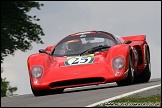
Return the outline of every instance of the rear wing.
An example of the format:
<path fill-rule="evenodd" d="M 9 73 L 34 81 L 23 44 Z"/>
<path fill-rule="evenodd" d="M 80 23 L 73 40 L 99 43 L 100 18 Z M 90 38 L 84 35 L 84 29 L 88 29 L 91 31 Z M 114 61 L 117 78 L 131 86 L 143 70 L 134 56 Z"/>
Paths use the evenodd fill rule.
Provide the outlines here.
<path fill-rule="evenodd" d="M 146 35 L 135 35 L 133 36 L 123 36 L 122 38 L 124 42 L 128 40 L 133 41 L 145 41 L 146 39 Z"/>

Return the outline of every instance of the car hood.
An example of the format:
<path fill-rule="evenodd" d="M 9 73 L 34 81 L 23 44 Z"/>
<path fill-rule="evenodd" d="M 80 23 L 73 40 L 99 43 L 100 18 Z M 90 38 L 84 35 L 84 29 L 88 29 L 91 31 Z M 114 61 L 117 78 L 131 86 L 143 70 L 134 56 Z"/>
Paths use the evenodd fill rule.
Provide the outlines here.
<path fill-rule="evenodd" d="M 103 76 L 103 74 L 109 74 L 106 72 L 110 69 L 111 69 L 109 64 L 110 63 L 106 62 L 106 58 L 107 52 L 100 52 L 97 54 L 98 53 L 91 55 L 80 56 L 64 57 L 54 57 L 57 62 L 57 65 L 54 65 L 54 64 L 49 67 L 48 74 L 44 79 L 47 80 L 43 82 L 47 82 L 56 81 L 64 80 L 80 78 L 91 77 L 100 77 L 99 75 Z M 113 73 L 112 74 L 113 76 Z"/>
<path fill-rule="evenodd" d="M 90 54 L 79 56 L 80 55 L 72 56 L 57 57 L 53 57 L 55 58 L 57 62 L 59 67 L 63 67 L 80 66 L 90 64 L 98 63 L 102 61 L 102 62 L 106 59 L 107 55 L 107 51 L 103 52 L 98 52 L 94 54 Z"/>

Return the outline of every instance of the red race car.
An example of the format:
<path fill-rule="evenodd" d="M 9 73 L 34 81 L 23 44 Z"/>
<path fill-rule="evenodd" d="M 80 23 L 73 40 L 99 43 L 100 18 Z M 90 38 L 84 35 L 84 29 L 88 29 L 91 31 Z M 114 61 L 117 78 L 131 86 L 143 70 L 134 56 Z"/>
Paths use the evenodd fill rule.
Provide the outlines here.
<path fill-rule="evenodd" d="M 130 85 L 135 83 L 148 82 L 150 78 L 151 74 L 150 51 L 149 46 L 146 41 L 146 36 L 144 35 L 128 36 L 120 37 L 107 32 L 101 31 L 86 31 L 84 32 L 80 32 L 68 35 L 55 45 L 53 46 L 48 46 L 47 48 L 39 50 L 39 53 L 33 54 L 29 56 L 27 61 L 28 65 L 28 73 L 29 71 L 31 89 L 34 95 L 37 96 L 46 95 L 51 92 L 56 93 L 62 93 L 65 88 L 69 88 L 83 86 L 103 84 L 112 82 L 116 82 L 120 86 Z"/>

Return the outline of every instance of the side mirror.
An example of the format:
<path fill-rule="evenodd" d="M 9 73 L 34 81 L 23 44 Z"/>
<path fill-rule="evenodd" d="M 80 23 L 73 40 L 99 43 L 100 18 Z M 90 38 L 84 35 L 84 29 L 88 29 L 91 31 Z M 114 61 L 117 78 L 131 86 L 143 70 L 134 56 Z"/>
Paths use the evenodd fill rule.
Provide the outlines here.
<path fill-rule="evenodd" d="M 123 43 L 124 44 L 129 44 L 133 41 L 128 40 Z"/>
<path fill-rule="evenodd" d="M 40 53 L 45 53 L 49 55 L 49 53 L 47 53 L 44 49 L 40 49 L 39 52 Z"/>
<path fill-rule="evenodd" d="M 50 52 L 51 52 L 54 47 L 55 46 L 49 46 L 45 48 L 45 51 Z"/>

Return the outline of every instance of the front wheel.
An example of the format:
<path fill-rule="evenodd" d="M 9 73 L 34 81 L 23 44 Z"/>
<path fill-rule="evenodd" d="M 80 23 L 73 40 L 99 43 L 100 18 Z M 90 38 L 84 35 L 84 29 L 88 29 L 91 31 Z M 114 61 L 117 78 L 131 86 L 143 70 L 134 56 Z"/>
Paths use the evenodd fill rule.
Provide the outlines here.
<path fill-rule="evenodd" d="M 130 56 L 129 66 L 128 75 L 126 79 L 116 82 L 118 86 L 124 86 L 133 84 L 134 80 L 134 75 L 135 71 L 134 73 L 135 70 L 132 65 L 132 61 Z"/>
<path fill-rule="evenodd" d="M 58 94 L 63 93 L 64 89 L 65 88 L 61 88 L 57 89 L 51 91 L 55 94 Z"/>
<path fill-rule="evenodd" d="M 35 96 L 42 96 L 50 94 L 49 93 L 49 91 L 47 90 L 35 90 L 32 86 L 31 84 L 30 84 L 32 92 L 34 95 Z"/>

